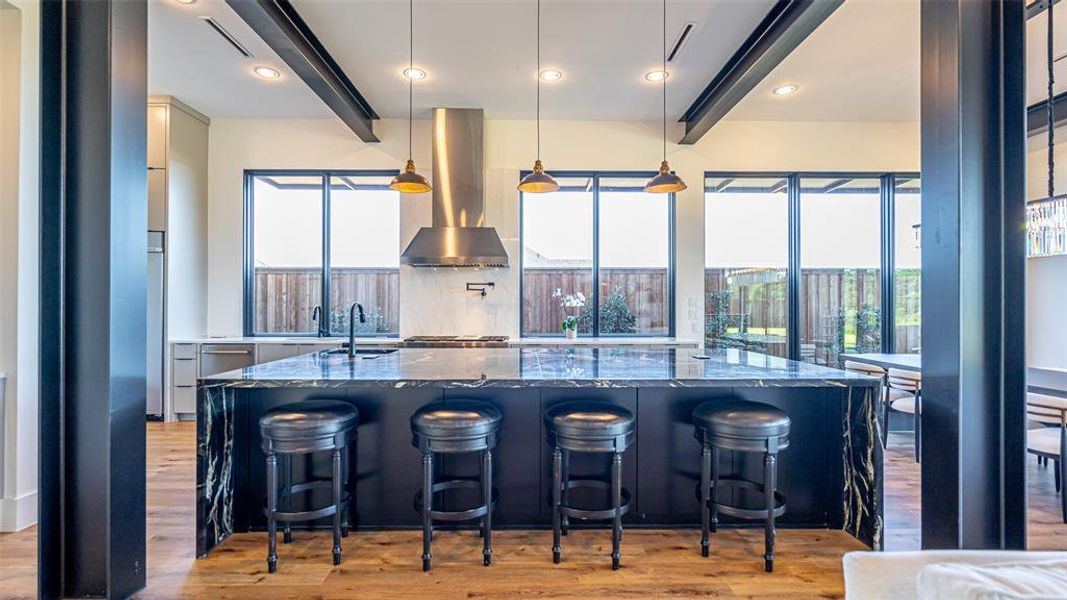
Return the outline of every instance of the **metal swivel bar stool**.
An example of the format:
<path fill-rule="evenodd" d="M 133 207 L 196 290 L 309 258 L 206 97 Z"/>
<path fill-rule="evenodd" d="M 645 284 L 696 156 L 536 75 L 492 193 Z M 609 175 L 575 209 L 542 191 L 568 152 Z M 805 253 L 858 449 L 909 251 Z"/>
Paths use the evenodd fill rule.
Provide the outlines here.
<path fill-rule="evenodd" d="M 544 417 L 549 441 L 553 446 L 553 484 L 552 495 L 553 517 L 553 563 L 559 563 L 561 559 L 561 536 L 563 523 L 568 517 L 586 520 L 612 519 L 612 569 L 619 569 L 621 560 L 620 549 L 622 530 L 621 518 L 630 510 L 631 492 L 622 487 L 622 453 L 633 443 L 635 434 L 635 420 L 631 412 L 624 408 L 604 403 L 575 401 L 556 404 L 547 410 Z M 610 482 L 592 479 L 573 480 L 568 476 L 570 452 L 612 453 Z M 583 488 L 611 490 L 612 507 L 600 510 L 577 509 L 569 501 L 569 491 Z"/>
<path fill-rule="evenodd" d="M 423 488 L 416 498 L 416 503 L 421 509 L 423 528 L 423 571 L 431 570 L 431 546 L 433 521 L 455 522 L 482 518 L 481 531 L 483 537 L 483 564 L 488 567 L 491 563 L 491 516 L 496 504 L 496 493 L 492 485 L 492 451 L 496 444 L 502 420 L 500 410 L 488 403 L 470 400 L 451 400 L 447 402 L 430 404 L 419 409 L 411 416 L 412 442 L 422 455 L 423 473 Z M 481 476 L 479 480 L 462 479 L 434 482 L 433 470 L 434 454 L 452 454 L 482 452 Z M 460 488 L 481 489 L 483 501 L 481 505 L 466 510 L 448 511 L 433 509 L 433 497 L 437 493 Z"/>
<path fill-rule="evenodd" d="M 693 412 L 696 439 L 702 443 L 702 475 L 701 480 L 702 528 L 701 551 L 706 558 L 709 554 L 709 534 L 717 529 L 718 513 L 743 519 L 763 519 L 765 523 L 765 571 L 773 571 L 775 532 L 775 518 L 782 516 L 786 510 L 785 498 L 777 492 L 777 453 L 789 445 L 790 418 L 786 413 L 770 405 L 734 399 L 720 399 L 702 403 Z M 718 471 L 718 455 L 720 449 L 742 452 L 762 452 L 763 456 L 763 485 L 737 477 L 720 477 Z M 720 502 L 721 488 L 740 488 L 763 492 L 765 504 L 763 509 L 748 509 Z"/>
<path fill-rule="evenodd" d="M 348 447 L 355 443 L 358 412 L 354 406 L 345 402 L 326 400 L 310 400 L 276 407 L 265 412 L 259 422 L 262 438 L 262 448 L 266 455 L 267 477 L 267 502 L 265 510 L 268 524 L 268 571 L 273 574 L 277 569 L 276 535 L 278 521 L 284 524 L 283 542 L 291 542 L 291 523 L 309 521 L 333 515 L 333 565 L 339 565 L 341 560 L 340 538 L 348 533 L 348 511 L 353 495 L 346 492 L 347 482 Z M 292 456 L 328 451 L 332 453 L 332 477 L 328 479 L 312 479 L 295 485 L 292 480 Z M 292 495 L 327 488 L 332 491 L 332 503 L 317 509 L 294 512 L 290 510 Z M 279 489 L 278 455 L 284 459 L 284 481 Z M 277 509 L 279 491 L 283 494 L 284 510 Z"/>

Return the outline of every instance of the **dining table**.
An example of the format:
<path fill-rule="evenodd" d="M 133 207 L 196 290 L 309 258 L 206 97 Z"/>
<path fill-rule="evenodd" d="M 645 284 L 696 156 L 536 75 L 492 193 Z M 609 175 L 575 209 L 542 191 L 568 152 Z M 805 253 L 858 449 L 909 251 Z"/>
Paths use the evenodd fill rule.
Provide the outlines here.
<path fill-rule="evenodd" d="M 1027 392 L 1062 398 L 1067 398 L 1067 369 L 1061 368 L 1032 366 L 1027 368 Z M 842 359 L 881 367 L 886 369 L 893 368 L 916 372 L 921 372 L 922 367 L 921 354 L 893 353 L 841 353 Z"/>

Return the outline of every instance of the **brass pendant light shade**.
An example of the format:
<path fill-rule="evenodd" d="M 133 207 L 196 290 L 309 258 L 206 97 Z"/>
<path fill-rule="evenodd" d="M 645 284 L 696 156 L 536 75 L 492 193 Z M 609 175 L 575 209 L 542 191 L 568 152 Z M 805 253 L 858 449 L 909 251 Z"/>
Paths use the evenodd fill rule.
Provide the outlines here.
<path fill-rule="evenodd" d="M 644 189 L 645 193 L 673 193 L 687 189 L 687 186 L 679 176 L 671 172 L 666 156 L 667 121 L 666 116 L 666 85 L 667 79 L 666 60 L 667 56 L 666 35 L 666 0 L 662 1 L 662 26 L 663 38 L 662 71 L 665 75 L 661 81 L 662 89 L 662 127 L 663 159 L 657 174 L 646 183 Z"/>
<path fill-rule="evenodd" d="M 671 172 L 667 161 L 665 159 L 661 164 L 658 174 L 651 178 L 645 185 L 644 190 L 647 193 L 668 193 L 679 192 L 688 188 L 685 182 L 677 175 Z"/>
<path fill-rule="evenodd" d="M 408 125 L 409 141 L 409 156 L 403 172 L 394 177 L 388 187 L 392 190 L 403 193 L 424 193 L 432 191 L 432 187 L 424 176 L 416 172 L 415 164 L 412 158 L 413 88 L 413 78 L 409 77 L 409 121 Z M 413 68 L 413 0 L 409 0 L 409 70 Z"/>
<path fill-rule="evenodd" d="M 557 191 L 560 187 L 557 181 L 550 175 L 545 173 L 543 165 L 540 159 L 540 99 L 541 73 L 540 50 L 540 0 L 537 0 L 537 97 L 536 104 L 537 108 L 536 119 L 537 143 L 537 157 L 533 167 L 533 171 L 522 179 L 517 187 L 519 191 L 527 193 L 545 193 Z"/>
<path fill-rule="evenodd" d="M 534 166 L 533 171 L 524 177 L 518 185 L 518 190 L 523 192 L 532 193 L 544 193 L 557 191 L 560 187 L 558 183 L 552 176 L 545 173 L 541 160 L 536 160 Z"/>
<path fill-rule="evenodd" d="M 431 186 L 425 177 L 416 172 L 414 161 L 409 159 L 406 164 L 404 171 L 393 178 L 388 187 L 392 190 L 403 193 L 423 193 L 433 191 Z"/>

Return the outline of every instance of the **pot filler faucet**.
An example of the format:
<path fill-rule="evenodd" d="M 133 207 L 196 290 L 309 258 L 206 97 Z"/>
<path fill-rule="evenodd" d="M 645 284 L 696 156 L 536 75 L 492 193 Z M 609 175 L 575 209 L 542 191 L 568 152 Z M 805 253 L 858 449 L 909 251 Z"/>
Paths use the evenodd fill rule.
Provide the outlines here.
<path fill-rule="evenodd" d="M 355 327 L 357 311 L 358 311 L 358 319 L 360 323 L 365 323 L 366 321 L 364 310 L 360 303 L 354 303 L 350 306 L 349 315 L 349 336 L 348 355 L 350 358 L 354 358 L 356 354 L 355 333 Z"/>

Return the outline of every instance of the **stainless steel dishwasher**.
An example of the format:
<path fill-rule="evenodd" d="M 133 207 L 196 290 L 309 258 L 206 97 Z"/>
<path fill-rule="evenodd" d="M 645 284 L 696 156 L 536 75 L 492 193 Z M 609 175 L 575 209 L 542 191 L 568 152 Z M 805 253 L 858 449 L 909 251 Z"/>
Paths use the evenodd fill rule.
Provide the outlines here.
<path fill-rule="evenodd" d="M 202 378 L 228 371 L 241 368 L 255 364 L 255 344 L 229 343 L 220 343 L 218 344 L 202 344 L 200 350 L 200 377 Z"/>

